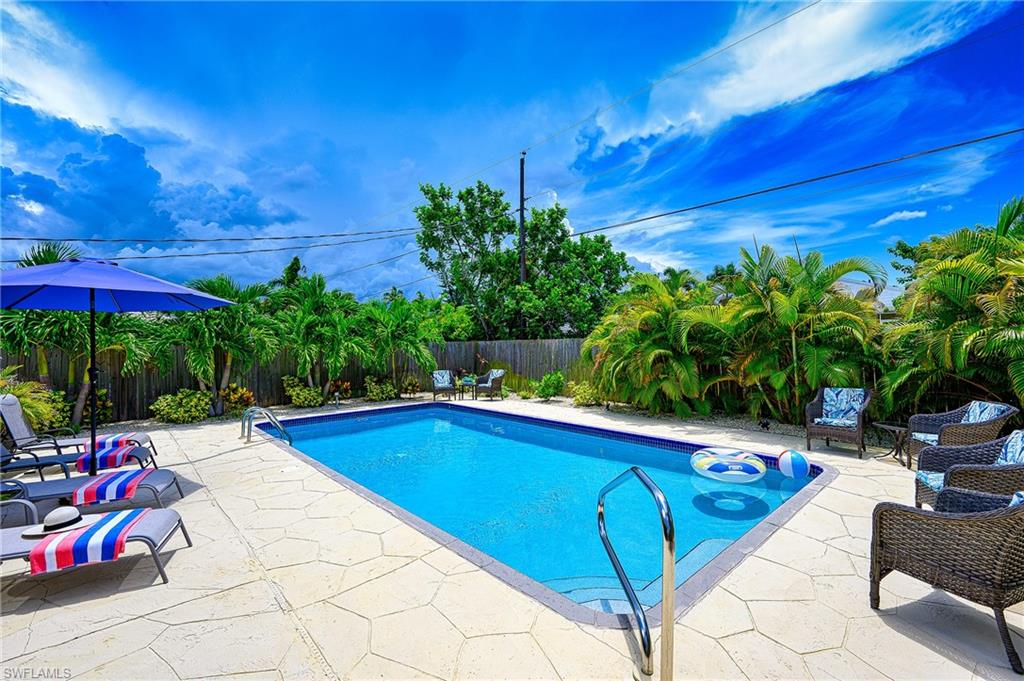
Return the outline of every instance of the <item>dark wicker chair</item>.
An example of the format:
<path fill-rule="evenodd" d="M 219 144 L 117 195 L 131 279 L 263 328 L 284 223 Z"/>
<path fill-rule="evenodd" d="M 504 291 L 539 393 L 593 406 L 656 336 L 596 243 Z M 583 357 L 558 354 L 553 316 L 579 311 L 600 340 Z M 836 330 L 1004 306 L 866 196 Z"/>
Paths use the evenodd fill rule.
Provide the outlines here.
<path fill-rule="evenodd" d="M 862 406 L 857 415 L 855 427 L 847 427 L 819 424 L 814 423 L 815 419 L 822 417 L 824 404 L 824 388 L 819 388 L 815 399 L 806 406 L 806 449 L 811 450 L 811 438 L 824 439 L 828 447 L 833 440 L 855 444 L 858 446 L 858 455 L 861 459 L 865 451 L 864 436 L 867 410 L 873 394 L 873 390 L 865 389 L 865 397 Z"/>
<path fill-rule="evenodd" d="M 1024 667 L 1015 649 L 1005 620 L 1004 609 L 1024 600 L 1024 505 L 1009 508 L 1010 497 L 948 487 L 938 494 L 935 512 L 887 502 L 878 504 L 874 510 L 870 568 L 870 607 L 879 608 L 879 583 L 891 572 L 898 571 L 993 610 L 1000 635 L 1011 666 L 1016 673 L 1024 675 Z"/>
<path fill-rule="evenodd" d="M 1024 490 L 1024 464 L 995 464 L 1009 436 L 981 444 L 962 446 L 926 446 L 921 452 L 918 462 L 919 475 L 915 480 L 915 504 L 919 508 L 924 504 L 935 506 L 938 491 L 921 479 L 921 472 L 943 473 L 942 489 L 954 487 L 1000 495 L 1011 495 L 1020 490 Z"/>
<path fill-rule="evenodd" d="M 986 442 L 996 439 L 1007 421 L 1020 411 L 1016 408 L 1006 404 L 1007 412 L 993 419 L 977 423 L 963 423 L 962 420 L 971 405 L 967 404 L 955 410 L 936 414 L 922 414 L 911 416 L 908 425 L 908 434 L 906 448 L 911 462 L 930 444 L 914 438 L 912 433 L 924 433 L 937 435 L 938 439 L 936 444 L 940 446 L 957 445 L 972 445 Z"/>
<path fill-rule="evenodd" d="M 491 400 L 496 393 L 503 400 L 502 385 L 503 378 L 505 371 L 500 369 L 496 370 L 492 369 L 486 374 L 477 378 L 475 389 L 476 397 L 484 394 L 488 395 Z"/>
<path fill-rule="evenodd" d="M 457 393 L 457 388 L 451 371 L 447 370 L 439 370 L 433 372 L 431 376 L 432 384 L 432 399 L 436 400 L 438 395 L 443 395 L 447 394 L 450 398 Z M 447 375 L 447 381 L 443 380 L 444 375 Z"/>

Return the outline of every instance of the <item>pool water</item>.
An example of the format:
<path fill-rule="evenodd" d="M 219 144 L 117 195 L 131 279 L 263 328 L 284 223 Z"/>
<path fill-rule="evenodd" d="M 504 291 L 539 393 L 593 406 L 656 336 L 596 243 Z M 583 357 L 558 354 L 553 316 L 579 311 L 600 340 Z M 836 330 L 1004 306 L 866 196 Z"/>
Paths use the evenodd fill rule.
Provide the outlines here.
<path fill-rule="evenodd" d="M 574 601 L 605 612 L 626 612 L 624 597 L 597 532 L 596 505 L 599 489 L 629 466 L 641 466 L 664 491 L 675 517 L 677 548 L 677 586 L 799 490 L 807 482 L 788 479 L 774 468 L 754 484 L 723 483 L 697 475 L 690 466 L 689 454 L 701 445 L 658 446 L 545 424 L 540 422 L 445 405 L 363 412 L 285 423 L 295 448 L 426 521 Z M 653 606 L 660 602 L 661 530 L 653 500 L 637 480 L 610 492 L 606 502 L 607 531 L 643 605 Z"/>

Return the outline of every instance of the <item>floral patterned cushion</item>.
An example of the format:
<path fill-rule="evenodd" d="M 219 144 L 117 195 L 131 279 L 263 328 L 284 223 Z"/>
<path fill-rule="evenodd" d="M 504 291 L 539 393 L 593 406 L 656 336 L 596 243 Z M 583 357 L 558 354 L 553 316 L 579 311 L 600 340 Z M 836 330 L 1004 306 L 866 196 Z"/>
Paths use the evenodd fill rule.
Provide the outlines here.
<path fill-rule="evenodd" d="M 997 465 L 1020 464 L 1024 464 L 1024 430 L 1016 430 L 1005 441 L 999 456 L 994 463 Z"/>
<path fill-rule="evenodd" d="M 452 373 L 447 370 L 438 370 L 433 372 L 432 373 L 432 379 L 435 388 L 448 388 L 453 387 Z"/>
<path fill-rule="evenodd" d="M 1017 491 L 1013 496 L 1009 505 L 1009 507 L 1015 507 L 1024 504 L 1024 491 Z"/>
<path fill-rule="evenodd" d="M 822 418 L 848 420 L 856 420 L 865 399 L 865 393 L 863 389 L 857 388 L 825 388 L 824 393 Z"/>
<path fill-rule="evenodd" d="M 916 474 L 917 479 L 933 490 L 937 492 L 942 490 L 944 482 L 944 472 L 919 471 Z"/>
<path fill-rule="evenodd" d="M 485 382 L 479 385 L 490 387 L 494 379 L 503 377 L 506 372 L 502 369 L 498 369 L 494 370 L 490 370 L 487 375 Z"/>
<path fill-rule="evenodd" d="M 814 423 L 818 425 L 833 426 L 837 427 L 854 428 L 856 427 L 857 423 L 855 419 L 848 419 L 834 418 L 820 417 L 814 419 Z"/>
<path fill-rule="evenodd" d="M 981 401 L 972 401 L 969 406 L 968 410 L 962 418 L 961 423 L 980 423 L 998 418 L 1009 411 L 1010 407 L 1004 404 Z"/>
<path fill-rule="evenodd" d="M 911 434 L 911 438 L 931 445 L 938 445 L 938 434 L 933 433 L 913 432 Z"/>

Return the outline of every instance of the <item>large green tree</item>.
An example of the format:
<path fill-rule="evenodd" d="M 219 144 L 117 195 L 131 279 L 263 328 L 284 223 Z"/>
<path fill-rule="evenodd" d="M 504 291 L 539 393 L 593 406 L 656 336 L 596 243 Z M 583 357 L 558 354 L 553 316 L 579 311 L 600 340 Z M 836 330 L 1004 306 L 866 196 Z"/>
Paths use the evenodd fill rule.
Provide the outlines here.
<path fill-rule="evenodd" d="M 469 308 L 477 327 L 475 335 L 481 338 L 550 338 L 584 335 L 594 328 L 612 298 L 623 288 L 631 270 L 623 253 L 615 251 L 606 237 L 574 237 L 568 225 L 566 210 L 560 206 L 531 210 L 526 223 L 527 281 L 519 282 L 518 226 L 503 193 L 480 182 L 455 194 L 448 186 L 421 185 L 426 203 L 414 211 L 422 227 L 417 236 L 423 264 L 438 277 L 446 301 Z"/>

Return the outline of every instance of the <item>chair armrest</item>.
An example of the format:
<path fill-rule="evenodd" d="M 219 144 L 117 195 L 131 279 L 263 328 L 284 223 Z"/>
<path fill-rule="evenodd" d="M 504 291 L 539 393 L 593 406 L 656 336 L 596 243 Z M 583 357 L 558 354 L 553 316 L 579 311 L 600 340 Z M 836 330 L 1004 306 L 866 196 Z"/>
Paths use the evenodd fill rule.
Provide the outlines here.
<path fill-rule="evenodd" d="M 865 425 L 865 421 L 867 417 L 868 410 L 872 399 L 873 394 L 871 390 L 865 390 L 865 399 L 857 413 L 857 419 L 860 429 L 863 429 Z"/>
<path fill-rule="evenodd" d="M 1012 497 L 953 487 L 947 487 L 939 492 L 934 506 L 936 511 L 948 513 L 972 513 L 989 511 L 1007 508 Z"/>
<path fill-rule="evenodd" d="M 908 423 L 909 432 L 939 433 L 941 426 L 952 423 L 959 423 L 962 419 L 968 408 L 966 405 L 955 410 L 940 413 L 930 414 L 919 414 L 911 416 Z"/>
<path fill-rule="evenodd" d="M 26 525 L 38 523 L 38 512 L 36 506 L 30 501 L 26 499 L 8 499 L 4 500 L 0 500 L 0 507 L 7 505 L 16 505 L 22 507 L 25 511 L 27 520 Z"/>
<path fill-rule="evenodd" d="M 56 466 L 61 468 L 65 478 L 70 478 L 70 472 L 67 464 L 61 461 L 40 460 L 37 458 L 34 460 L 13 461 L 3 466 L 3 471 L 24 470 L 40 470 L 52 466 Z"/>
<path fill-rule="evenodd" d="M 0 493 L 8 493 L 28 498 L 28 490 L 26 485 L 18 480 L 9 479 L 0 480 Z"/>
<path fill-rule="evenodd" d="M 73 436 L 77 436 L 79 432 L 74 429 L 69 427 L 61 427 L 59 428 L 49 429 L 43 432 L 44 435 L 55 436 L 61 434 L 67 434 Z"/>
<path fill-rule="evenodd" d="M 814 418 L 818 418 L 822 416 L 823 405 L 822 394 L 820 387 L 814 400 L 808 403 L 805 408 L 806 424 L 812 424 Z"/>
<path fill-rule="evenodd" d="M 993 465 L 1000 453 L 1005 439 L 1001 439 L 974 445 L 938 445 L 927 446 L 922 449 L 918 459 L 918 469 L 926 471 L 943 472 L 955 465 L 962 464 L 985 465 Z"/>
<path fill-rule="evenodd" d="M 1024 464 L 1012 464 L 1010 465 L 956 465 L 947 470 L 944 480 L 944 486 L 963 488 L 986 493 L 1011 496 L 1018 491 L 1024 490 Z"/>

